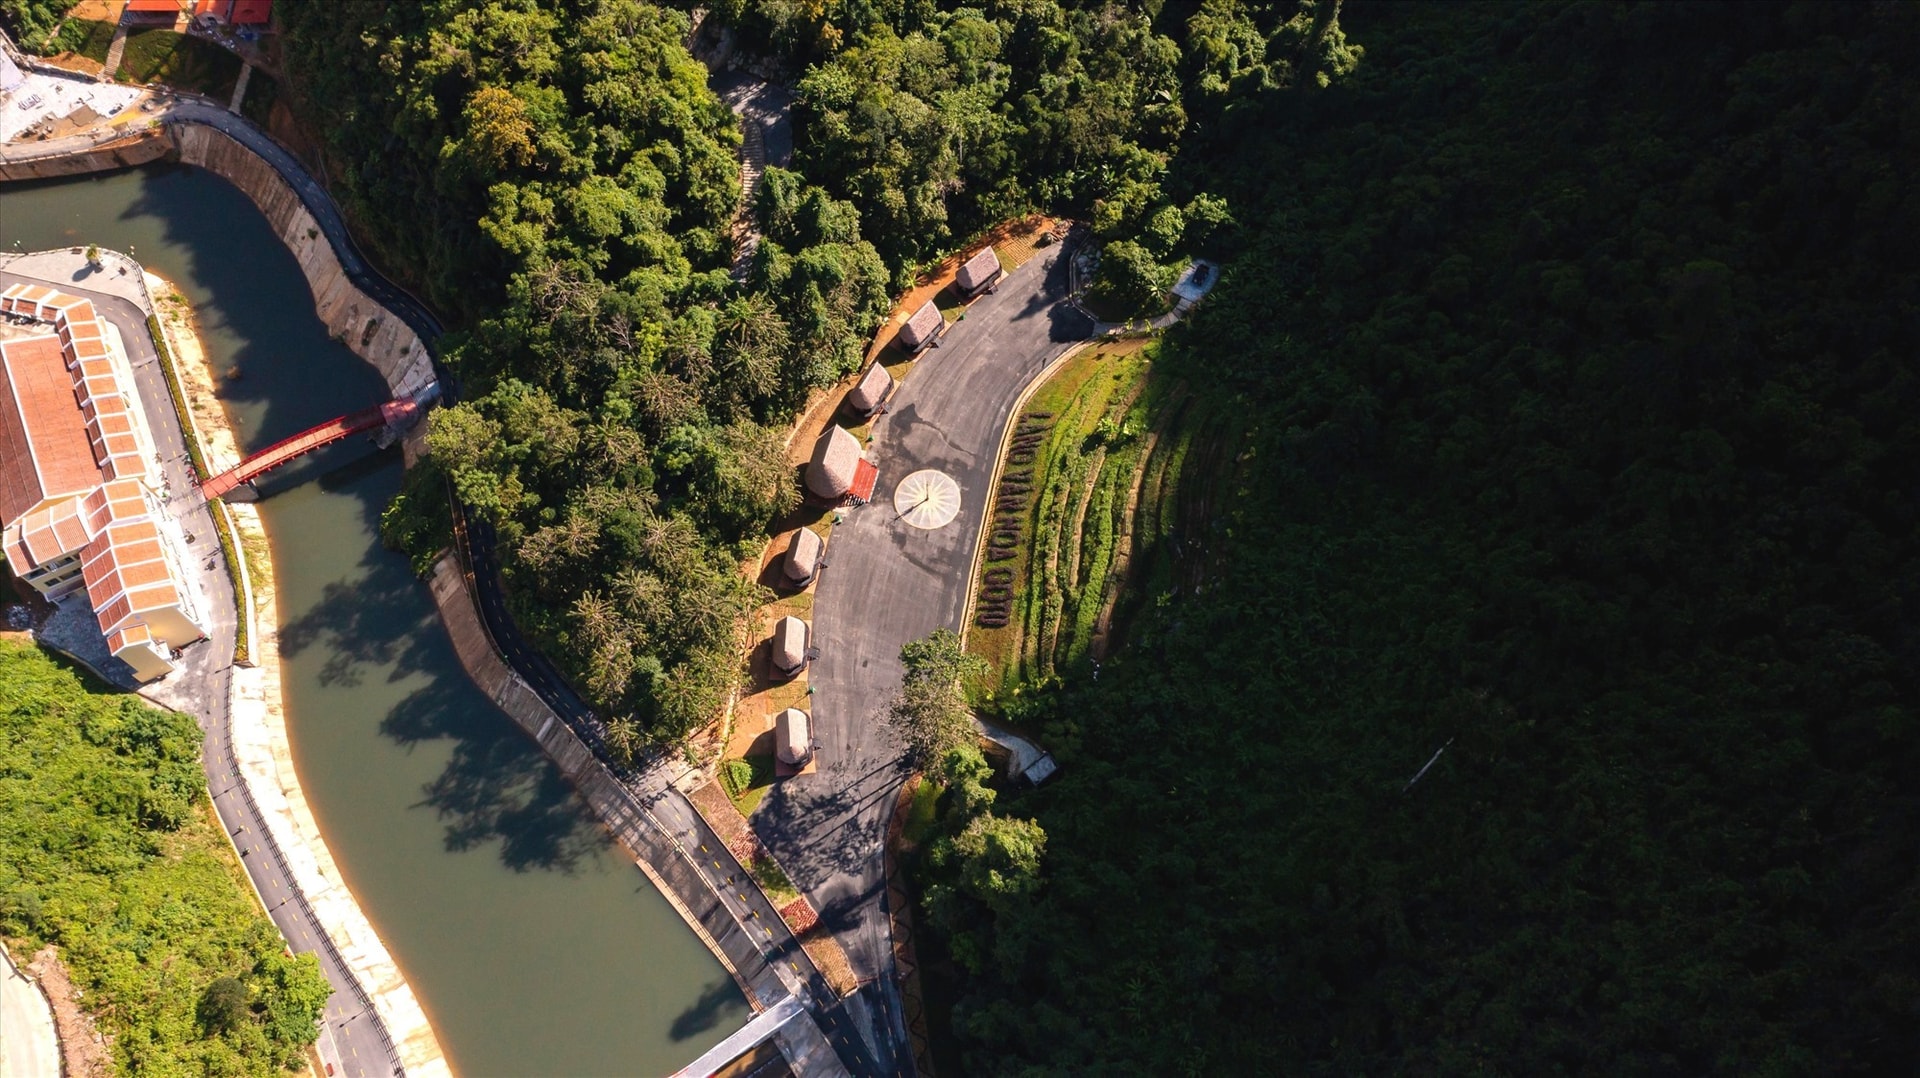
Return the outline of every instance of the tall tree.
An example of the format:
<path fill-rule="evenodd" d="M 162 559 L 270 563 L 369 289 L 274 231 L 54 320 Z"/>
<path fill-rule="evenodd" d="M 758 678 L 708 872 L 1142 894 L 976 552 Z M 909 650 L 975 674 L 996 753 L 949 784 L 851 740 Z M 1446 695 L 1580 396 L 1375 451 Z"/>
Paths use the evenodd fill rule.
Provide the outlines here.
<path fill-rule="evenodd" d="M 900 655 L 906 668 L 901 689 L 889 709 L 890 722 L 905 739 L 910 759 L 917 766 L 924 767 L 945 759 L 952 750 L 972 743 L 976 737 L 965 693 L 965 682 L 985 672 L 985 661 L 963 650 L 959 635 L 942 627 L 925 638 L 904 644 Z"/>

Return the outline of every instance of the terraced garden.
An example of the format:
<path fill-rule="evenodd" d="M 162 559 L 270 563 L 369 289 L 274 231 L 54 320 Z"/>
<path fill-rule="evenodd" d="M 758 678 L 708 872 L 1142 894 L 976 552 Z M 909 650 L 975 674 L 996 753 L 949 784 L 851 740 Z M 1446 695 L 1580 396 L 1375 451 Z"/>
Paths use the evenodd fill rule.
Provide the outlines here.
<path fill-rule="evenodd" d="M 1198 399 L 1182 382 L 1154 373 L 1154 344 L 1130 340 L 1086 350 L 1067 362 L 1035 393 L 1023 411 L 994 503 L 995 513 L 967 647 L 993 665 L 987 692 L 1001 694 L 1022 683 L 1040 683 L 1078 663 L 1101 660 L 1119 643 L 1126 616 L 1138 598 L 1198 585 L 1204 570 L 1204 542 L 1212 501 L 1246 420 Z"/>

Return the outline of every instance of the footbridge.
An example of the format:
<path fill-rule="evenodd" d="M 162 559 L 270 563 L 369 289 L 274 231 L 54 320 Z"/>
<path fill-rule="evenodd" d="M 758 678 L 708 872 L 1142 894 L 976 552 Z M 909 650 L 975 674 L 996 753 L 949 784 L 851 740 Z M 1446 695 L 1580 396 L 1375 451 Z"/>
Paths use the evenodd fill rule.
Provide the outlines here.
<path fill-rule="evenodd" d="M 224 497 L 236 489 L 307 454 L 359 433 L 374 432 L 383 445 L 412 427 L 439 394 L 437 382 L 414 394 L 332 419 L 273 444 L 249 456 L 233 467 L 201 482 L 201 490 L 208 500 Z"/>

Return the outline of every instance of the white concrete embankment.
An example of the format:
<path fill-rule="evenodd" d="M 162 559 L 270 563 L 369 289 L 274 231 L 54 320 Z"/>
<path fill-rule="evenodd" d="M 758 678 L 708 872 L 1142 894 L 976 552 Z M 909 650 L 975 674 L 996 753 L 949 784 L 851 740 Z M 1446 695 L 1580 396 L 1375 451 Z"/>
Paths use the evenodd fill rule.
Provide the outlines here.
<path fill-rule="evenodd" d="M 424 1011 L 393 958 L 347 887 L 301 790 L 285 724 L 278 646 L 276 592 L 269 544 L 257 505 L 239 504 L 228 506 L 245 558 L 247 580 L 233 582 L 248 616 L 252 668 L 233 668 L 229 703 L 232 750 L 243 780 L 295 882 L 342 959 L 372 1001 L 411 1078 L 434 1078 L 452 1073 Z M 177 365 L 193 428 L 186 434 L 199 440 L 209 468 L 217 473 L 242 459 L 226 415 L 214 395 L 215 380 L 188 311 L 170 284 L 150 272 L 147 277 L 157 316 Z"/>

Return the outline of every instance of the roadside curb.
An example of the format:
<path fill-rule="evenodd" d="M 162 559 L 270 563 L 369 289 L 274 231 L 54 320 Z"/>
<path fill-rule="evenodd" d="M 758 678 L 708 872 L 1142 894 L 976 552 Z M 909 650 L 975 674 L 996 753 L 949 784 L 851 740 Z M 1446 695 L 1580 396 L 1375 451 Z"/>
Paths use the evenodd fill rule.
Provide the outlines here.
<path fill-rule="evenodd" d="M 1008 414 L 996 452 L 994 467 L 987 488 L 987 510 L 983 512 L 976 536 L 960 630 L 961 644 L 964 648 L 971 626 L 978 589 L 977 584 L 983 563 L 985 543 L 992 520 L 993 491 L 997 490 L 1006 466 L 1006 456 L 1015 428 L 1026 405 L 1034 394 L 1065 364 L 1086 349 L 1107 342 L 1097 338 L 1077 342 L 1051 361 L 1027 383 L 1015 400 Z"/>

